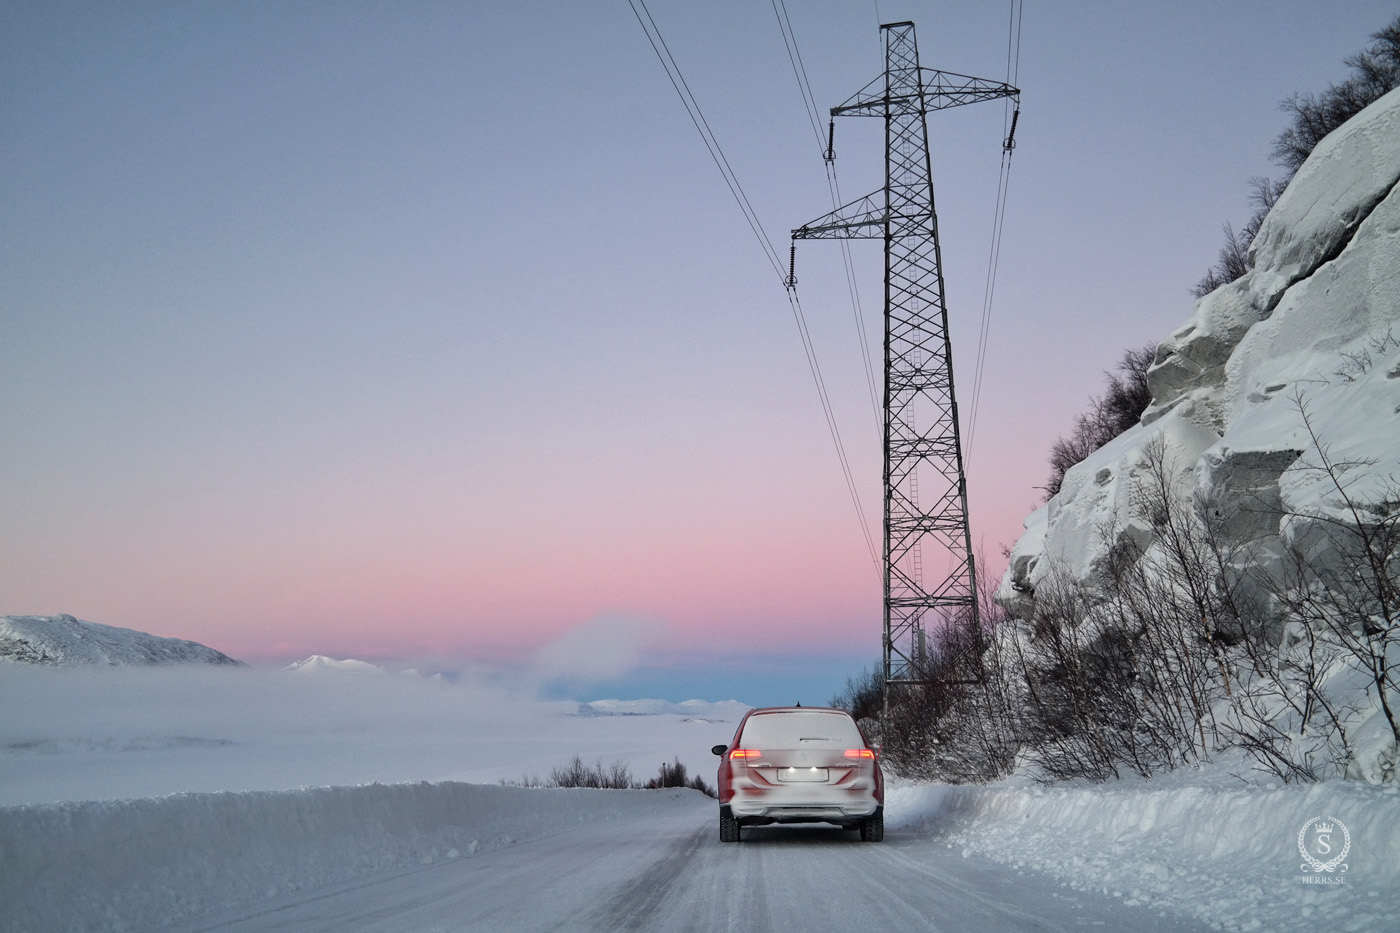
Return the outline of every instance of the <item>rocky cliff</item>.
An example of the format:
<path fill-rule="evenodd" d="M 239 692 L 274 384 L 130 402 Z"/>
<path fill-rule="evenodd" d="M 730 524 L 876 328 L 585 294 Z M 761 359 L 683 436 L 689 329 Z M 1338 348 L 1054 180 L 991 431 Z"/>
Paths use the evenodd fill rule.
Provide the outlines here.
<path fill-rule="evenodd" d="M 1380 99 L 1321 141 L 1278 200 L 1253 241 L 1253 271 L 1199 300 L 1190 319 L 1160 344 L 1148 376 L 1153 400 L 1139 423 L 1066 472 L 1060 492 L 1027 519 L 995 598 L 1013 619 L 998 629 L 983 663 L 1009 704 L 1005 717 L 1045 773 L 1106 778 L 1128 768 L 1142 774 L 1242 749 L 1260 771 L 1288 781 L 1347 776 L 1386 783 L 1400 776 L 1400 196 L 1400 89 Z"/>
<path fill-rule="evenodd" d="M 1104 567 L 1116 543 L 1128 538 L 1140 548 L 1151 548 L 1157 533 L 1151 516 L 1143 513 L 1139 485 L 1154 446 L 1171 473 L 1173 489 L 1182 502 L 1202 497 L 1230 518 L 1226 525 L 1238 541 L 1250 541 L 1258 561 L 1275 560 L 1348 508 L 1346 498 L 1381 509 L 1400 500 L 1400 191 L 1400 94 L 1399 89 L 1380 99 L 1320 143 L 1268 215 L 1252 246 L 1254 270 L 1199 300 L 1190 319 L 1160 344 L 1149 378 L 1154 400 L 1137 425 L 1067 472 L 1060 493 L 1028 518 L 997 593 L 997 601 L 1020 619 L 1034 615 L 1036 589 L 1055 571 L 1085 580 Z M 1337 466 L 1347 497 L 1319 470 L 1320 454 Z"/>

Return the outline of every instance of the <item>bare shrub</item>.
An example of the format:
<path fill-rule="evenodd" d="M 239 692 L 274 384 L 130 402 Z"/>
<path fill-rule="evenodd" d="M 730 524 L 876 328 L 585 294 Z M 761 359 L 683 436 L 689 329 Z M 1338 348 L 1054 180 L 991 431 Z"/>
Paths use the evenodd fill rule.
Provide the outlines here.
<path fill-rule="evenodd" d="M 1357 467 L 1374 463 L 1336 461 L 1319 437 L 1301 394 L 1294 401 L 1313 446 L 1312 456 L 1300 462 L 1299 468 L 1319 474 L 1335 493 L 1341 509 L 1335 513 L 1319 508 L 1289 516 L 1296 525 L 1304 522 L 1314 538 L 1310 547 L 1304 546 L 1305 535 L 1296 536 L 1290 563 L 1291 577 L 1278 595 L 1290 617 L 1311 632 L 1325 633 L 1351 667 L 1363 674 L 1392 734 L 1392 763 L 1395 748 L 1400 747 L 1400 730 L 1396 707 L 1400 700 L 1400 680 L 1395 667 L 1400 654 L 1400 485 L 1392 479 L 1381 502 L 1364 503 L 1350 492 L 1346 474 Z"/>
<path fill-rule="evenodd" d="M 1045 488 L 1047 500 L 1059 492 L 1066 472 L 1113 439 L 1138 423 L 1143 412 L 1152 401 L 1147 382 L 1147 372 L 1155 359 L 1156 345 L 1151 344 L 1125 351 L 1114 372 L 1105 373 L 1106 389 L 1102 396 L 1091 398 L 1089 408 L 1076 417 L 1075 424 L 1068 437 L 1059 437 L 1052 446 L 1050 457 L 1052 473 Z"/>
<path fill-rule="evenodd" d="M 697 790 L 711 797 L 717 797 L 715 792 L 699 775 L 689 776 L 686 767 L 677 757 L 673 762 L 661 764 L 658 774 L 643 785 L 644 789 L 676 788 L 681 787 Z"/>
<path fill-rule="evenodd" d="M 1161 443 L 1146 446 L 1131 496 L 1130 528 L 1104 527 L 1103 559 L 1089 580 L 1054 572 L 1036 588 L 1035 614 L 1019 639 L 1009 640 L 1011 684 L 1025 683 L 1016 739 L 1048 779 L 1116 777 L 1126 771 L 1146 775 L 1209 757 L 1228 746 L 1245 750 L 1258 770 L 1290 783 L 1347 775 L 1393 781 L 1400 741 L 1395 715 L 1400 704 L 1400 623 L 1400 483 L 1390 481 L 1378 502 L 1363 502 L 1349 489 L 1347 477 L 1371 463 L 1337 462 L 1318 436 L 1301 395 L 1295 402 L 1313 448 L 1289 468 L 1315 472 L 1333 491 L 1332 506 L 1286 511 L 1277 495 L 1239 493 L 1233 502 L 1216 501 L 1186 485 L 1189 475 L 1170 462 Z M 1371 709 L 1377 709 L 1391 732 L 1391 743 L 1378 759 L 1358 761 L 1353 732 Z M 1371 700 L 1356 692 L 1358 676 Z"/>
<path fill-rule="evenodd" d="M 1272 154 L 1275 161 L 1286 169 L 1291 177 L 1326 136 L 1400 83 L 1400 16 L 1372 36 L 1373 45 L 1344 60 L 1354 73 L 1341 83 L 1331 85 L 1319 95 L 1295 93 L 1281 103 L 1279 108 L 1290 115 L 1290 124 L 1276 139 Z"/>
<path fill-rule="evenodd" d="M 884 677 L 881 663 L 877 661 L 854 676 L 848 676 L 844 688 L 833 696 L 829 702 L 832 707 L 845 710 L 858 722 L 878 719 L 882 711 L 884 691 Z"/>
<path fill-rule="evenodd" d="M 1235 676 L 1228 646 L 1239 641 L 1244 624 L 1233 549 L 1210 523 L 1208 504 L 1177 489 L 1178 472 L 1159 441 L 1148 445 L 1131 496 L 1133 521 L 1141 523 L 1136 532 L 1111 526 L 1101 529 L 1105 559 L 1090 579 L 1075 579 L 1061 570 L 1036 588 L 1036 610 L 1027 639 L 1016 647 L 1028 690 L 1024 728 L 1031 757 L 1051 779 L 1117 777 L 1125 770 L 1145 776 L 1209 756 L 1216 746 L 1215 705 L 1229 693 Z"/>
<path fill-rule="evenodd" d="M 1372 36 L 1372 45 L 1343 61 L 1354 73 L 1340 84 L 1333 84 L 1320 94 L 1293 94 L 1280 103 L 1280 109 L 1289 115 L 1289 125 L 1276 137 L 1271 155 L 1275 162 L 1284 169 L 1284 177 L 1276 181 L 1259 177 L 1249 180 L 1253 190 L 1250 197 L 1255 209 L 1248 223 L 1237 234 L 1228 222 L 1224 225 L 1225 243 L 1221 248 L 1216 263 L 1191 290 L 1197 299 L 1241 277 L 1254 266 L 1249 249 L 1266 215 L 1293 176 L 1323 139 L 1370 104 L 1400 84 L 1400 16 L 1393 22 Z"/>
<path fill-rule="evenodd" d="M 637 785 L 633 781 L 629 769 L 625 763 L 617 761 L 605 767 L 599 759 L 593 766 L 585 765 L 580 756 L 576 754 L 568 764 L 552 769 L 545 785 L 550 787 L 567 788 L 636 789 Z"/>
<path fill-rule="evenodd" d="M 983 572 L 979 572 L 976 589 L 982 630 L 973 627 L 970 613 L 952 618 L 929 634 L 930 649 L 915 672 L 916 683 L 891 687 L 888 713 L 881 725 L 880 738 L 883 756 L 893 772 L 906 777 L 960 783 L 995 780 L 1013 769 L 1017 749 L 1014 704 L 1000 650 L 992 633 L 1005 615 L 990 599 L 995 583 Z"/>
<path fill-rule="evenodd" d="M 1016 645 L 1017 659 L 1026 688 L 1026 703 L 1022 734 L 1027 743 L 1029 758 L 1051 779 L 1086 777 L 1099 780 L 1120 775 L 1119 766 L 1125 756 L 1116 751 L 1122 729 L 1132 727 L 1131 677 L 1110 653 L 1118 646 L 1116 637 L 1100 642 L 1086 623 L 1089 614 L 1090 588 L 1062 572 L 1053 573 L 1037 588 L 1036 611 L 1030 627 L 1030 638 Z"/>

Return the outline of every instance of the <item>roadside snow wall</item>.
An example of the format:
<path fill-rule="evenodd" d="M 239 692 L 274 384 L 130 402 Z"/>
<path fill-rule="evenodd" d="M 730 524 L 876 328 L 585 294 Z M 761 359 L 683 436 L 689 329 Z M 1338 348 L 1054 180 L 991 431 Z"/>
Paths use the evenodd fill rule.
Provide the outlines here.
<path fill-rule="evenodd" d="M 628 820 L 676 807 L 677 798 L 698 796 L 686 789 L 645 791 L 526 788 L 448 783 L 309 788 L 300 791 L 188 794 L 149 799 L 70 803 L 0 809 L 0 931 L 134 931 L 169 924 L 284 892 L 317 887 L 365 874 L 455 859 L 549 834 L 582 823 Z"/>
<path fill-rule="evenodd" d="M 1194 916 L 1220 929 L 1239 931 L 1394 930 L 1400 901 L 1400 788 L 1341 781 L 1267 789 L 1241 784 L 1236 787 L 1161 786 L 1162 781 L 1045 787 L 1012 780 L 991 786 L 922 785 L 892 788 L 887 799 L 887 826 L 891 832 L 910 831 L 943 839 L 951 849 L 1050 874 L 1073 888 L 1122 897 L 1126 903 Z M 1344 823 L 1352 841 L 1345 868 L 1325 875 L 1328 884 L 1308 883 L 1321 875 L 1302 871 L 1303 860 L 1296 841 L 1301 828 L 1315 816 Z"/>

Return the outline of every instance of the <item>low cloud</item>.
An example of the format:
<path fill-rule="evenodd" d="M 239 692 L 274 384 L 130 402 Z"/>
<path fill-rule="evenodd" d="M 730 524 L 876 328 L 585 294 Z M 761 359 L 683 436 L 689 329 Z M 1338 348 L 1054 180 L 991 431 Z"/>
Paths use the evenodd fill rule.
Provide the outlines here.
<path fill-rule="evenodd" d="M 618 679 L 638 667 L 649 647 L 661 640 L 665 633 L 665 623 L 631 616 L 611 614 L 592 618 L 582 623 L 555 641 L 542 647 L 533 655 L 531 666 L 536 678 L 543 684 L 563 682 L 582 683 L 596 683 Z"/>

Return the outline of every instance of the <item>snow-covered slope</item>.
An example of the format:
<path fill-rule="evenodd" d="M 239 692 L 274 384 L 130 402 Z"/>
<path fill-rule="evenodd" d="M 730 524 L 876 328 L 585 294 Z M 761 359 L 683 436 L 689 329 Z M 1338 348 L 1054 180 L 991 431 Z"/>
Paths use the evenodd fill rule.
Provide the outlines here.
<path fill-rule="evenodd" d="M 61 666 L 92 665 L 147 665 L 181 663 L 200 663 L 235 665 L 241 662 L 196 642 L 174 638 L 160 637 L 137 631 L 78 620 L 70 615 L 63 614 L 55 616 L 0 616 L 0 661 L 20 662 Z"/>
<path fill-rule="evenodd" d="M 1400 141 L 1400 89 L 1386 95 L 1321 142 L 1272 209 L 1252 245 L 1255 267 L 1242 278 L 1200 299 L 1191 318 L 1160 345 L 1148 379 L 1154 400 L 1139 424 L 1067 471 L 1060 493 L 1027 519 L 996 598 L 1019 618 L 1031 617 L 1035 591 L 1057 568 L 1083 580 L 1103 565 L 1114 543 L 1126 535 L 1145 547 L 1155 535 L 1133 492 L 1153 442 L 1160 442 L 1184 497 L 1203 493 L 1232 515 L 1230 526 L 1239 539 L 1262 543 L 1261 560 L 1310 534 L 1309 521 L 1280 521 L 1280 516 L 1334 516 L 1342 507 L 1334 488 L 1313 469 L 1319 442 L 1333 461 L 1345 464 L 1348 494 L 1367 503 L 1392 498 L 1400 472 Z M 1301 415 L 1304 408 L 1318 437 L 1314 444 Z"/>

